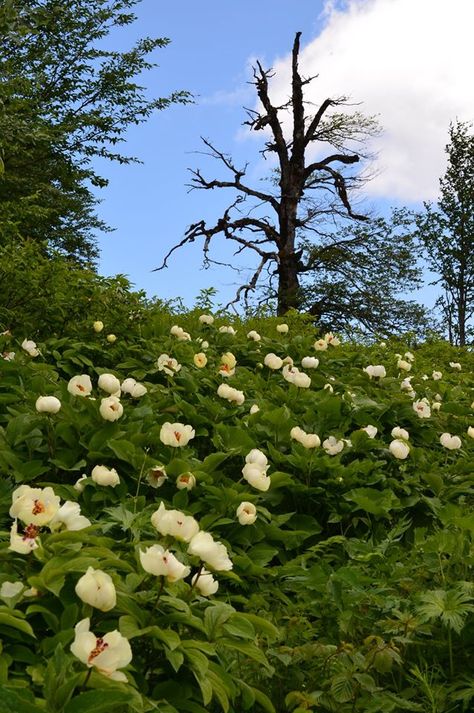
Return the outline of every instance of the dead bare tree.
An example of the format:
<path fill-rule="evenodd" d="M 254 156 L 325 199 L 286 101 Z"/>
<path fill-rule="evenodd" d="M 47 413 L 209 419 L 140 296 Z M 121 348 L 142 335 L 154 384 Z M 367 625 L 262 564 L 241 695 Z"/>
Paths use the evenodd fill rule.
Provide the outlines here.
<path fill-rule="evenodd" d="M 218 234 L 237 244 L 236 255 L 250 249 L 257 257 L 258 263 L 250 279 L 238 288 L 234 303 L 256 289 L 263 275 L 276 277 L 277 314 L 285 314 L 289 309 L 301 307 L 300 275 L 315 269 L 311 259 L 298 245 L 298 237 L 310 231 L 317 235 L 325 230 L 324 226 L 340 218 L 358 221 L 366 220 L 365 216 L 355 212 L 351 206 L 350 193 L 363 179 L 361 173 L 350 173 L 346 170 L 367 156 L 362 153 L 366 140 L 377 132 L 376 120 L 357 111 L 345 112 L 336 108 L 350 106 L 347 97 L 325 99 L 314 114 L 307 116 L 303 88 L 315 78 L 302 79 L 298 66 L 301 33 L 297 32 L 293 43 L 291 95 L 286 103 L 276 107 L 270 98 L 269 81 L 273 75 L 271 70 L 264 70 L 259 61 L 254 68 L 254 84 L 262 107 L 260 111 L 246 109 L 249 120 L 245 122 L 253 131 L 268 130 L 270 135 L 261 154 L 275 153 L 278 160 L 274 192 L 265 192 L 244 183 L 247 165 L 239 169 L 228 155 L 220 151 L 207 139 L 203 139 L 208 154 L 223 164 L 230 175 L 229 180 L 207 180 L 198 169 L 192 171 L 191 188 L 207 190 L 218 188 L 235 189 L 237 196 L 212 227 L 202 220 L 189 226 L 182 240 L 168 252 L 158 270 L 167 266 L 169 257 L 179 248 L 202 237 L 205 264 L 216 263 L 210 256 L 211 240 Z M 307 162 L 309 155 L 319 155 L 313 147 L 333 150 L 327 156 Z M 284 129 L 284 117 L 291 114 L 292 130 L 288 134 Z"/>

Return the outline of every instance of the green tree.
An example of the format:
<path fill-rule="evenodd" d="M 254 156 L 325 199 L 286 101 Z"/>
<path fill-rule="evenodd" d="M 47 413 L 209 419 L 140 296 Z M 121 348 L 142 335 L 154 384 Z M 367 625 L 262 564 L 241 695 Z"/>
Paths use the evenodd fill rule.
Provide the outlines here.
<path fill-rule="evenodd" d="M 426 203 L 424 212 L 417 215 L 418 234 L 426 250 L 429 266 L 438 276 L 434 284 L 441 285 L 442 293 L 436 302 L 442 313 L 449 342 L 463 347 L 474 332 L 472 322 L 474 314 L 474 137 L 471 124 L 459 121 L 450 125 L 449 134 L 450 141 L 447 145 L 448 164 L 446 172 L 440 180 L 440 198 L 436 205 Z"/>
<path fill-rule="evenodd" d="M 189 102 L 188 92 L 176 92 L 165 98 L 150 98 L 137 80 L 141 73 L 156 66 L 149 58 L 155 49 L 165 47 L 170 40 L 163 38 L 141 38 L 128 52 L 110 49 L 110 32 L 133 23 L 136 18 L 131 9 L 141 0 L 0 0 L 0 30 L 2 41 L 0 64 L 0 155 L 2 159 L 3 175 L 0 181 L 0 239 L 30 239 L 60 250 L 70 256 L 90 263 L 97 255 L 95 232 L 108 229 L 96 214 L 97 198 L 92 190 L 106 185 L 107 181 L 97 173 L 93 160 L 97 157 L 125 163 L 139 160 L 120 152 L 120 146 L 130 125 L 143 123 L 154 111 L 168 106 L 173 102 Z"/>
<path fill-rule="evenodd" d="M 375 334 L 386 337 L 408 332 L 423 334 L 428 327 L 425 309 L 413 300 L 408 299 L 407 295 L 422 285 L 422 274 L 419 267 L 421 251 L 414 235 L 412 215 L 405 209 L 393 210 L 389 218 L 376 218 L 358 225 L 347 226 L 337 232 L 326 234 L 316 245 L 305 237 L 301 242 L 305 257 L 307 278 L 302 281 L 303 307 L 316 318 L 322 332 L 331 329 L 347 333 Z"/>

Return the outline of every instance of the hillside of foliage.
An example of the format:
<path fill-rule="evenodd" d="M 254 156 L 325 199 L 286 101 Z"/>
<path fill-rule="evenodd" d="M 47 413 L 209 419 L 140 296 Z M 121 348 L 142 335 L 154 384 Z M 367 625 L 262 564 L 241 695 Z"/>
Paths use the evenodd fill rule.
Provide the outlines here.
<path fill-rule="evenodd" d="M 145 711 L 204 713 L 336 711 L 342 713 L 470 711 L 474 694 L 474 513 L 474 400 L 473 353 L 438 341 L 421 345 L 393 341 L 362 345 L 318 331 L 301 317 L 235 320 L 194 310 L 177 314 L 163 305 L 148 305 L 120 278 L 108 279 L 69 270 L 36 290 L 34 274 L 23 297 L 10 280 L 11 307 L 3 294 L 0 371 L 0 713 L 79 713 Z"/>

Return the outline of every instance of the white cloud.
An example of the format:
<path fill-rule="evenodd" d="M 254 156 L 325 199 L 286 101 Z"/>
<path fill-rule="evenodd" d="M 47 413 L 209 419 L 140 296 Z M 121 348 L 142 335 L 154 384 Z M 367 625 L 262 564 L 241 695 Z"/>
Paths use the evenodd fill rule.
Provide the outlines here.
<path fill-rule="evenodd" d="M 448 140 L 448 124 L 457 118 L 464 121 L 474 119 L 474 94 L 472 90 L 472 74 L 474 63 L 472 32 L 474 25 L 474 0 L 347 0 L 342 7 L 334 2 L 327 3 L 322 33 L 303 47 L 300 56 L 300 71 L 303 76 L 320 75 L 305 88 L 305 98 L 319 105 L 326 97 L 350 96 L 353 101 L 362 103 L 361 109 L 365 114 L 378 114 L 384 133 L 374 141 L 374 148 L 378 153 L 376 176 L 365 188 L 371 196 L 410 201 L 436 199 L 439 179 L 446 167 L 444 148 Z M 271 84 L 272 98 L 277 105 L 288 96 L 290 84 L 290 65 L 288 56 L 274 63 L 275 76 Z"/>

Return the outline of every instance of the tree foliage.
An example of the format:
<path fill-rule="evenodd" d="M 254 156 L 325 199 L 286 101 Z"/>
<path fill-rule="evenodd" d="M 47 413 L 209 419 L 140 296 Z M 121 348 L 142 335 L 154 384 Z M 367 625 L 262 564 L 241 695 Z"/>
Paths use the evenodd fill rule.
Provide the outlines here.
<path fill-rule="evenodd" d="M 451 343 L 463 346 L 474 333 L 474 329 L 471 321 L 474 314 L 474 136 L 469 123 L 457 121 L 450 126 L 449 135 L 450 141 L 446 147 L 448 158 L 447 170 L 440 180 L 440 199 L 435 206 L 429 203 L 425 203 L 425 211 L 417 216 L 418 233 L 426 250 L 430 267 L 438 276 L 434 284 L 439 284 L 443 291 L 437 302 L 442 313 L 448 337 Z"/>
<path fill-rule="evenodd" d="M 31 239 L 59 249 L 69 255 L 89 262 L 97 256 L 94 233 L 108 228 L 96 215 L 97 199 L 92 189 L 105 186 L 108 182 L 98 174 L 93 160 L 99 157 L 122 163 L 138 160 L 119 150 L 129 126 L 142 123 L 157 109 L 161 109 L 176 101 L 186 102 L 190 96 L 185 92 L 177 92 L 166 98 L 150 98 L 137 80 L 141 73 L 156 66 L 149 57 L 155 49 L 165 47 L 169 39 L 143 37 L 127 52 L 110 49 L 110 32 L 134 23 L 135 18 L 132 9 L 140 0 L 0 0 L 0 31 L 2 38 L 2 54 L 0 60 L 0 154 L 3 166 L 3 176 L 0 182 L 0 211 L 1 239 Z"/>

